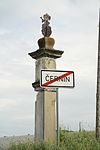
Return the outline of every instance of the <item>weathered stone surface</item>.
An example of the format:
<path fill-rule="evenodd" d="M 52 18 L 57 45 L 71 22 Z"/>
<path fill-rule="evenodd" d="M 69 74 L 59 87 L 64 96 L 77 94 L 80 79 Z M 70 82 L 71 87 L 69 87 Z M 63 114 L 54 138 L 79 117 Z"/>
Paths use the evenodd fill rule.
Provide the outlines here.
<path fill-rule="evenodd" d="M 64 51 L 52 49 L 40 48 L 42 49 L 39 49 L 33 52 L 29 53 L 30 56 L 35 59 L 38 59 L 42 57 L 47 57 L 56 59 L 61 57 L 64 52 Z"/>
<path fill-rule="evenodd" d="M 35 103 L 35 140 L 38 141 L 42 141 L 54 143 L 56 142 L 56 118 L 55 111 L 56 95 L 56 90 L 55 92 L 45 91 L 40 91 L 42 92 L 38 92 L 37 97 L 37 99 Z"/>
<path fill-rule="evenodd" d="M 54 59 L 46 57 L 43 57 L 39 59 L 35 62 L 36 69 L 35 67 L 35 81 L 40 81 L 40 70 L 43 69 L 56 69 L 56 63 Z"/>
<path fill-rule="evenodd" d="M 48 142 L 48 141 L 52 143 L 54 142 L 55 144 L 56 140 L 56 121 L 55 110 L 56 96 L 56 92 L 51 92 L 45 91 L 44 94 L 44 141 Z"/>
<path fill-rule="evenodd" d="M 38 41 L 39 48 L 41 49 L 42 48 L 49 49 L 53 49 L 54 43 L 55 45 L 55 40 L 54 39 L 50 37 L 49 38 L 47 37 L 43 37 L 45 38 L 40 38 Z"/>
<path fill-rule="evenodd" d="M 35 140 L 38 141 L 43 141 L 44 137 L 44 125 L 43 127 L 44 121 L 44 117 L 43 119 L 44 111 L 43 113 L 44 109 L 43 111 L 44 107 L 44 96 L 43 98 L 44 94 L 43 92 L 38 92 L 37 97 L 35 104 Z"/>
<path fill-rule="evenodd" d="M 55 125 L 56 127 L 55 116 L 56 118 L 55 113 L 55 103 L 56 95 L 56 91 L 54 92 L 42 90 L 43 91 L 39 91 L 37 97 L 36 101 L 36 105 L 35 108 L 36 106 L 35 119 L 36 117 L 35 122 L 36 122 L 35 127 L 35 136 L 37 141 L 41 141 L 43 140 L 47 142 L 48 141 L 52 143 L 56 141 L 56 129 Z M 40 70 L 43 69 L 56 69 L 56 64 L 55 59 L 46 57 L 42 57 L 44 58 L 41 58 L 36 61 L 35 78 L 36 83 L 40 82 Z"/>

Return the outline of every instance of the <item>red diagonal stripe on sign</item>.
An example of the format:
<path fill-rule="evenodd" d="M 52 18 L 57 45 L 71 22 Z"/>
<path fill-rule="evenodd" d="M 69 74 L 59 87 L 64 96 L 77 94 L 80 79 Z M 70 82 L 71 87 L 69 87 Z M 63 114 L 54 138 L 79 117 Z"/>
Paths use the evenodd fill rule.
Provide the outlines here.
<path fill-rule="evenodd" d="M 68 72 L 60 76 L 49 81 L 41 85 L 44 86 L 48 86 L 50 84 L 54 83 L 54 82 L 59 80 L 60 79 L 65 77 L 73 73 L 74 72 Z"/>

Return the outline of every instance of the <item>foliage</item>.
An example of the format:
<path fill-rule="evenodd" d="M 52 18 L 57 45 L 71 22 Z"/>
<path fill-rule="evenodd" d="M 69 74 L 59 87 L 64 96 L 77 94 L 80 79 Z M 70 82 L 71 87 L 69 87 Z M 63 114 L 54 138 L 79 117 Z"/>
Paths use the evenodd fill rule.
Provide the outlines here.
<path fill-rule="evenodd" d="M 59 146 L 47 143 L 41 143 L 35 144 L 31 142 L 27 143 L 20 143 L 17 145 L 13 145 L 7 150 L 100 150 L 100 144 L 95 138 L 95 133 L 93 132 L 85 132 L 87 131 L 81 132 L 72 132 L 64 130 L 60 130 L 60 142 Z"/>
<path fill-rule="evenodd" d="M 23 143 L 21 143 L 17 145 L 13 145 L 7 150 L 58 150 L 58 147 L 56 145 L 52 145 L 45 143 L 35 144 L 30 142 L 28 143 L 21 144 Z"/>
<path fill-rule="evenodd" d="M 64 145 L 65 149 L 68 150 L 100 150 L 100 143 L 96 140 L 95 136 L 95 132 L 84 132 L 86 131 L 80 132 L 69 132 L 63 131 L 63 134 L 61 131 L 60 140 L 60 145 Z"/>

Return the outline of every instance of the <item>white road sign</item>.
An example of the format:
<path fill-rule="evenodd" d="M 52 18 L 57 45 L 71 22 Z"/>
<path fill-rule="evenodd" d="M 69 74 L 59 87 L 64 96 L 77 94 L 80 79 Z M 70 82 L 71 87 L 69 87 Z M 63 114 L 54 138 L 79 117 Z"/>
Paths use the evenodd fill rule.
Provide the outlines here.
<path fill-rule="evenodd" d="M 72 88 L 75 86 L 74 79 L 74 72 L 72 71 L 68 71 L 54 70 L 41 70 L 41 77 L 40 86 L 43 87 L 71 87 L 69 88 L 73 87 Z"/>

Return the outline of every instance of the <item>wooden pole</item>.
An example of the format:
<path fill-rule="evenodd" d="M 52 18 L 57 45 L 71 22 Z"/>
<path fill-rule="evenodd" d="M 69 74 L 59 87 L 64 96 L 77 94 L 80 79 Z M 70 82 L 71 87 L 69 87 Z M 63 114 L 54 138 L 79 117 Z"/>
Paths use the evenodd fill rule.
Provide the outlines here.
<path fill-rule="evenodd" d="M 100 8 L 99 11 L 99 29 L 98 42 L 98 58 L 97 71 L 97 88 L 96 101 L 96 139 L 99 140 L 100 140 Z"/>

